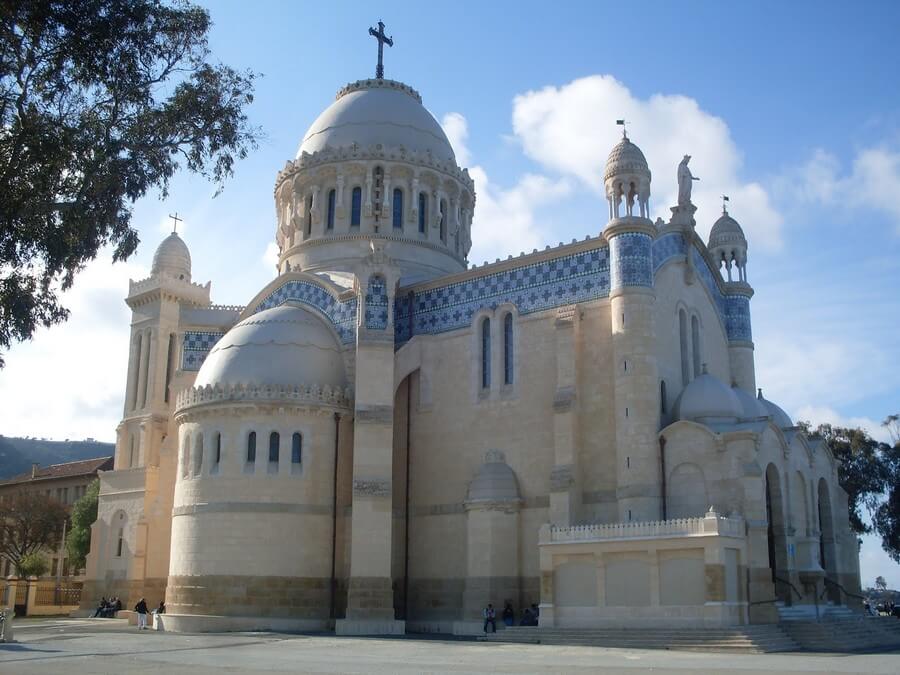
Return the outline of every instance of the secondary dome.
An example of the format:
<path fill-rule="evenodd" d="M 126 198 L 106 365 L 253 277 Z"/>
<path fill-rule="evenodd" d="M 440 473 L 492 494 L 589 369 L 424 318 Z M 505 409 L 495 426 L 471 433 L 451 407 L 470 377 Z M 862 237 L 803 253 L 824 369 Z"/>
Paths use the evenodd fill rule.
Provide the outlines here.
<path fill-rule="evenodd" d="M 644 176 L 649 179 L 651 174 L 646 160 L 640 148 L 631 142 L 627 137 L 623 137 L 621 141 L 611 150 L 606 163 L 604 174 L 604 182 L 615 175 L 632 174 Z"/>
<path fill-rule="evenodd" d="M 346 86 L 338 92 L 336 99 L 314 122 L 304 136 L 297 154 L 298 159 L 303 153 L 314 153 L 327 147 L 335 148 L 357 144 L 363 147 L 381 144 L 386 147 L 400 147 L 421 153 L 429 152 L 436 160 L 455 163 L 455 156 L 451 145 L 441 126 L 422 104 L 420 95 L 409 86 L 392 80 L 374 79 L 359 81 Z"/>
<path fill-rule="evenodd" d="M 164 272 L 170 275 L 190 282 L 191 272 L 191 257 L 187 246 L 175 231 L 173 232 L 161 242 L 153 256 L 151 273 L 157 275 Z"/>
<path fill-rule="evenodd" d="M 715 222 L 710 232 L 709 239 L 708 248 L 711 249 L 722 246 L 726 247 L 736 243 L 746 245 L 746 238 L 740 225 L 725 211 L 720 218 Z"/>
<path fill-rule="evenodd" d="M 702 423 L 733 423 L 743 416 L 743 410 L 740 401 L 732 389 L 713 376 L 707 373 L 704 368 L 704 373 L 695 378 L 680 394 L 673 407 L 673 416 L 678 419 L 696 421 Z"/>
<path fill-rule="evenodd" d="M 343 361 L 337 341 L 331 332 L 316 315 L 300 307 L 289 305 L 282 305 L 252 315 L 231 328 L 212 349 L 198 372 L 194 386 L 242 384 L 292 386 L 299 384 L 344 387 L 346 382 Z"/>
<path fill-rule="evenodd" d="M 762 389 L 758 389 L 758 399 L 761 404 L 764 405 L 773 421 L 778 427 L 784 429 L 793 427 L 794 425 L 792 421 L 785 411 L 778 405 L 764 398 L 762 393 Z"/>
<path fill-rule="evenodd" d="M 769 416 L 768 409 L 756 398 L 749 393 L 734 385 L 731 389 L 739 401 L 741 405 L 743 413 L 741 417 L 745 419 L 752 419 L 765 418 Z"/>

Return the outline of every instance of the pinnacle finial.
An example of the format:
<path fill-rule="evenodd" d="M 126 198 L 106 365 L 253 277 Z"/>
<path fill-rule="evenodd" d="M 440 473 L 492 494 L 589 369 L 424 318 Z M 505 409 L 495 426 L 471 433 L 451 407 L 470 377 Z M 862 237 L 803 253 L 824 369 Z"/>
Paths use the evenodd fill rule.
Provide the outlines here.
<path fill-rule="evenodd" d="M 728 214 L 727 209 L 727 204 L 730 200 L 729 201 L 729 196 L 723 194 L 722 196 L 721 194 L 722 204 L 723 214 L 727 215 Z"/>
<path fill-rule="evenodd" d="M 173 221 L 173 229 L 172 233 L 177 235 L 177 226 L 178 222 L 183 222 L 183 219 L 179 218 L 176 210 L 175 215 L 168 215 Z"/>
<path fill-rule="evenodd" d="M 624 140 L 628 140 L 626 125 L 627 123 L 625 119 L 617 119 L 615 124 L 619 125 L 623 127 L 622 132 L 623 130 L 623 138 Z"/>

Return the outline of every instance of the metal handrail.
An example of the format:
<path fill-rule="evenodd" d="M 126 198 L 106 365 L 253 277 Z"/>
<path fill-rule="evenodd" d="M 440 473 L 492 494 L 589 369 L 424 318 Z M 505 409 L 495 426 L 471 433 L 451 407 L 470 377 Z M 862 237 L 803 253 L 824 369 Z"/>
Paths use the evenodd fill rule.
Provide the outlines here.
<path fill-rule="evenodd" d="M 774 579 L 776 581 L 780 581 L 788 585 L 797 595 L 798 599 L 802 600 L 803 596 L 790 581 L 776 576 Z"/>
<path fill-rule="evenodd" d="M 827 577 L 824 577 L 824 584 L 830 584 L 836 587 L 847 596 L 856 598 L 862 600 L 866 599 L 864 596 L 849 592 L 839 583 Z M 823 589 L 823 593 L 821 594 L 820 599 L 824 599 L 828 589 Z"/>

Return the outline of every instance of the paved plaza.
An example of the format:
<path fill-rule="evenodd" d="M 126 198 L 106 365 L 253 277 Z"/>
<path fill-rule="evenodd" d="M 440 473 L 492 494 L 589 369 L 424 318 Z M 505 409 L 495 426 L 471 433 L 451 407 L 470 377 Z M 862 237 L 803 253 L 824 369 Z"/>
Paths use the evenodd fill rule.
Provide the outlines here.
<path fill-rule="evenodd" d="M 25 620 L 16 621 L 16 644 L 0 645 L 0 675 L 76 675 L 81 673 L 127 675 L 252 673 L 478 673 L 725 673 L 758 674 L 789 673 L 856 673 L 896 675 L 900 670 L 900 652 L 873 654 L 807 654 L 801 653 L 754 655 L 527 645 L 511 645 L 464 640 L 405 637 L 393 639 L 338 638 L 331 635 L 300 635 L 249 633 L 191 635 L 139 631 L 120 620 L 63 619 Z"/>

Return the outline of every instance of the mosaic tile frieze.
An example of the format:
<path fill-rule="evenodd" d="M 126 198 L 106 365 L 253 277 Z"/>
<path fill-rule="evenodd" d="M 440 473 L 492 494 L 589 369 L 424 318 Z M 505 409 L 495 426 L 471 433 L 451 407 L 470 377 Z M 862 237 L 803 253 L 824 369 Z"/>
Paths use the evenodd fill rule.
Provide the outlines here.
<path fill-rule="evenodd" d="M 610 258 L 610 287 L 613 291 L 618 288 L 640 286 L 653 287 L 653 279 L 652 239 L 649 235 L 642 233 L 630 232 L 614 236 L 610 242 L 609 254 Z"/>
<path fill-rule="evenodd" d="M 394 303 L 395 340 L 401 344 L 416 334 L 437 334 L 469 326 L 475 313 L 484 308 L 493 309 L 505 303 L 514 304 L 521 315 L 607 296 L 610 288 L 609 251 L 605 246 L 598 248 L 498 272 L 417 293 L 411 303 L 409 295 L 398 294 Z"/>
<path fill-rule="evenodd" d="M 353 298 L 342 302 L 323 287 L 305 280 L 291 280 L 276 289 L 260 302 L 253 313 L 279 306 L 289 301 L 297 302 L 315 307 L 331 320 L 340 337 L 342 343 L 346 344 L 354 342 L 356 335 L 357 298 Z"/>
<path fill-rule="evenodd" d="M 720 271 L 712 269 L 704 256 L 695 247 L 692 252 L 694 266 L 697 275 L 708 290 L 725 328 L 728 341 L 751 341 L 752 337 L 749 298 L 743 295 L 727 295 L 722 293 L 717 280 L 721 279 Z"/>
<path fill-rule="evenodd" d="M 197 371 L 205 360 L 210 351 L 224 334 L 224 332 L 194 331 L 186 331 L 183 336 L 182 343 L 182 356 L 181 369 L 187 371 Z"/>
<path fill-rule="evenodd" d="M 685 242 L 681 233 L 674 232 L 663 235 L 655 239 L 652 244 L 653 270 L 655 275 L 667 261 L 673 257 L 685 255 Z"/>
<path fill-rule="evenodd" d="M 389 302 L 387 288 L 383 278 L 376 276 L 372 276 L 369 280 L 365 296 L 365 325 L 367 329 L 385 330 L 388 324 L 388 312 Z"/>

